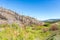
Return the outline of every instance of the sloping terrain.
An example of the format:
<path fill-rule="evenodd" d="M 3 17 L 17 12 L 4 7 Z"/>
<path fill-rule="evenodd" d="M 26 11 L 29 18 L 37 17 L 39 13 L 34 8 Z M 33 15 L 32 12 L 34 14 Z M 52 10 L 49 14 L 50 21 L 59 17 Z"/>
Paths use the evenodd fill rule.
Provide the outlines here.
<path fill-rule="evenodd" d="M 57 19 L 58 20 L 54 20 L 52 19 L 45 22 L 44 21 L 42 22 L 38 20 L 37 20 L 34 18 L 28 16 L 20 15 L 15 12 L 11 11 L 11 10 L 0 7 L 0 40 L 60 40 L 60 21 Z M 49 21 L 49 22 L 48 23 L 48 21 Z M 23 26 L 24 26 L 24 27 L 23 28 Z M 32 28 L 32 26 L 33 26 L 33 27 Z"/>
<path fill-rule="evenodd" d="M 42 22 L 39 21 L 34 18 L 28 16 L 20 15 L 15 12 L 11 11 L 11 10 L 0 7 L 0 20 L 2 20 L 7 21 L 5 22 L 10 24 L 13 23 L 17 23 L 21 26 L 26 25 L 32 25 L 30 24 L 40 25 Z"/>

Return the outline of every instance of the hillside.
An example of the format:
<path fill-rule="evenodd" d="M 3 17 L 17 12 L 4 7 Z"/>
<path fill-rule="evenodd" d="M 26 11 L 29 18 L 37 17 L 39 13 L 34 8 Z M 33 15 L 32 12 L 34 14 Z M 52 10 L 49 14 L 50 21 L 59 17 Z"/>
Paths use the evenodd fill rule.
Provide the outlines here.
<path fill-rule="evenodd" d="M 44 21 L 41 21 L 37 20 L 34 18 L 28 16 L 20 15 L 17 13 L 9 9 L 7 9 L 0 7 L 0 40 L 60 40 L 60 21 L 59 23 L 60 20 L 56 19 L 52 19 Z"/>
<path fill-rule="evenodd" d="M 22 26 L 25 25 L 23 26 L 28 25 L 35 24 L 36 25 L 40 25 L 42 22 L 39 21 L 34 18 L 28 16 L 20 15 L 17 13 L 11 10 L 0 7 L 0 20 L 1 20 L 0 24 L 3 23 L 9 23 L 9 24 L 13 23 L 17 23 L 21 26 Z"/>

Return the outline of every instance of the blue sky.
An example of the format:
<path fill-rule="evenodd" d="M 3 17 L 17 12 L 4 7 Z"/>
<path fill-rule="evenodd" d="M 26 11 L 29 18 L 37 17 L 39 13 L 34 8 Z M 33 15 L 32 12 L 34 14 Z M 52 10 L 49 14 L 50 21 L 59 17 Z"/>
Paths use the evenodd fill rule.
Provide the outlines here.
<path fill-rule="evenodd" d="M 0 7 L 2 7 L 13 10 L 14 11 L 15 11 L 20 14 L 33 17 L 38 19 L 39 20 L 54 19 L 58 18 L 56 19 L 60 18 L 60 0 L 0 0 Z"/>

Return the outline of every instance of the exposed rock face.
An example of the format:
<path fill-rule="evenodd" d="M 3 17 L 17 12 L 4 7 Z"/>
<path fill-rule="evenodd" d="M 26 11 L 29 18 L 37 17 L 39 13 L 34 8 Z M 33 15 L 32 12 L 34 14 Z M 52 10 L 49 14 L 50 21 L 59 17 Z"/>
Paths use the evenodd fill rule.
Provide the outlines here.
<path fill-rule="evenodd" d="M 20 15 L 15 12 L 11 11 L 11 10 L 0 7 L 0 20 L 4 20 L 4 22 L 9 23 L 15 23 L 15 22 L 22 26 L 25 25 L 29 25 L 33 24 L 40 25 L 42 22 L 39 21 L 34 18 L 28 16 Z M 0 25 L 1 23 L 3 21 L 0 21 Z"/>

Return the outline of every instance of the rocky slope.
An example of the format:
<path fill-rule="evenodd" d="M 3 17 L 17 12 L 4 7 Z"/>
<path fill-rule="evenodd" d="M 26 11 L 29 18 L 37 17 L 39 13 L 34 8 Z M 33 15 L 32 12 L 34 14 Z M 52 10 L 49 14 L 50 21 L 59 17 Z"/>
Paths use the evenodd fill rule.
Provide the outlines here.
<path fill-rule="evenodd" d="M 39 21 L 34 18 L 28 16 L 20 15 L 15 12 L 8 9 L 7 9 L 0 7 L 0 24 L 5 23 L 9 23 L 9 24 L 13 23 L 17 23 L 21 26 L 34 24 L 37 25 L 41 25 L 43 23 Z"/>

